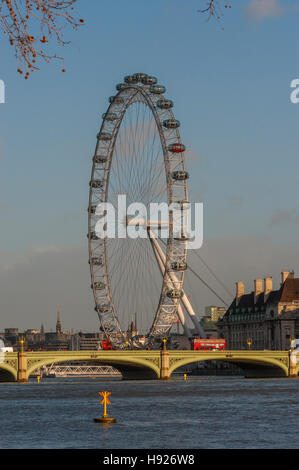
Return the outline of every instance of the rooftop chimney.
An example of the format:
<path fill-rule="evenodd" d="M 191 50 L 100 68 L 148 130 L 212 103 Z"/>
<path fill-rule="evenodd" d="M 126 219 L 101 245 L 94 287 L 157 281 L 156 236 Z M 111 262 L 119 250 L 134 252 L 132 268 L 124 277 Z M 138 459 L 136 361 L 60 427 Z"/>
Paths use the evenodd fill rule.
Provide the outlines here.
<path fill-rule="evenodd" d="M 294 278 L 294 271 L 290 272 L 291 271 L 282 271 L 281 274 L 281 284 L 285 284 L 283 283 L 287 280 L 286 279 L 290 277 L 290 278 Z"/>
<path fill-rule="evenodd" d="M 245 291 L 245 287 L 244 282 L 239 282 L 241 281 L 237 282 L 236 283 L 236 305 L 238 306 L 240 298 L 244 295 Z"/>
<path fill-rule="evenodd" d="M 272 277 L 268 277 L 264 279 L 264 301 L 266 301 L 268 297 L 268 295 L 272 292 L 273 288 L 273 281 Z"/>
<path fill-rule="evenodd" d="M 254 303 L 256 303 L 257 297 L 259 295 L 263 292 L 263 280 L 261 279 L 255 279 L 254 282 Z"/>

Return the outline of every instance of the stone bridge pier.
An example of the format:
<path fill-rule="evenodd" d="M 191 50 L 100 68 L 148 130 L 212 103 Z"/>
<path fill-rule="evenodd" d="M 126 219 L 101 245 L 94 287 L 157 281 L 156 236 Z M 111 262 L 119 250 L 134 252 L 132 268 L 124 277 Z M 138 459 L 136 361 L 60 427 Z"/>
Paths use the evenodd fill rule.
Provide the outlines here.
<path fill-rule="evenodd" d="M 24 382 L 28 382 L 27 369 L 27 356 L 26 352 L 22 351 L 18 353 L 18 364 L 17 377 L 17 381 L 20 383 Z"/>

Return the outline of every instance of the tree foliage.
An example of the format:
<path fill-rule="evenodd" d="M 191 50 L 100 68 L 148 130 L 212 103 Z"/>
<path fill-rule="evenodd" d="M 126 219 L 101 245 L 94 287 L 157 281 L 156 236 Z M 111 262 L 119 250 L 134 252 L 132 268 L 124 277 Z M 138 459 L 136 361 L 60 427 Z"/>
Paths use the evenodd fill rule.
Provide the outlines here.
<path fill-rule="evenodd" d="M 75 30 L 84 23 L 84 19 L 77 19 L 73 16 L 74 4 L 77 0 L 0 0 L 0 30 L 7 36 L 9 43 L 14 49 L 15 55 L 20 65 L 17 71 L 27 79 L 32 71 L 39 69 L 40 61 L 50 62 L 53 59 L 63 59 L 55 54 L 51 54 L 48 50 L 48 44 L 53 40 L 63 46 L 70 43 L 65 41 L 63 34 L 63 29 L 69 25 Z M 66 71 L 63 67 L 62 71 Z"/>

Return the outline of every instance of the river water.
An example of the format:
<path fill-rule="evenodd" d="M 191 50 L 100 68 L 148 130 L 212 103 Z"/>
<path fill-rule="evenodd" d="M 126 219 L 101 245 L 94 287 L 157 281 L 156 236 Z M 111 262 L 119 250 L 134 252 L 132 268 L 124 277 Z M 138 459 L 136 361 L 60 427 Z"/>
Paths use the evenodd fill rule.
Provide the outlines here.
<path fill-rule="evenodd" d="M 127 381 L 101 379 L 75 378 L 44 379 L 38 384 L 36 378 L 25 384 L 0 383 L 0 401 L 1 421 L 0 448 L 91 449 L 208 449 L 225 448 L 229 449 L 290 448 L 299 448 L 298 428 L 299 416 L 299 380 L 283 378 L 271 379 L 245 379 L 241 377 L 203 377 L 189 378 L 185 381 L 180 376 L 170 381 Z M 106 426 L 92 422 L 94 417 L 100 417 L 102 413 L 98 392 L 106 390 L 111 392 L 111 404 L 108 409 L 109 414 L 117 419 L 117 423 Z"/>

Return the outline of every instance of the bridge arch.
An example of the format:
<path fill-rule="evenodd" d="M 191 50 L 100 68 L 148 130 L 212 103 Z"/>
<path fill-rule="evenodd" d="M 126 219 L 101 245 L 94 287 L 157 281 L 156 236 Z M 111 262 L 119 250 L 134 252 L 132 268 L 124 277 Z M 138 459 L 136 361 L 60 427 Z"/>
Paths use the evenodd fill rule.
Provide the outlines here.
<path fill-rule="evenodd" d="M 0 382 L 13 382 L 17 381 L 17 370 L 8 364 L 6 363 L 0 363 Z"/>
<path fill-rule="evenodd" d="M 124 379 L 133 379 L 137 378 L 152 379 L 159 379 L 160 375 L 160 370 L 158 364 L 143 358 L 131 357 L 133 358 L 125 357 L 127 358 L 114 357 L 91 357 L 90 354 L 83 356 L 81 351 L 81 354 L 67 357 L 50 357 L 38 360 L 28 366 L 27 371 L 27 379 L 35 370 L 46 365 L 70 362 L 74 361 L 79 362 L 95 362 L 104 365 L 109 365 L 114 367 L 122 373 Z"/>
<path fill-rule="evenodd" d="M 189 357 L 185 357 L 177 360 L 172 363 L 169 368 L 169 376 L 178 368 L 189 364 L 204 361 L 212 361 L 210 360 L 232 363 L 237 365 L 246 372 L 248 369 L 252 369 L 254 366 L 258 369 L 267 369 L 271 368 L 272 372 L 276 368 L 277 376 L 288 376 L 289 374 L 288 368 L 286 364 L 279 360 L 268 357 L 266 358 L 260 358 L 256 357 L 252 358 L 249 358 L 240 354 L 234 354 L 233 357 L 223 357 L 223 353 L 220 357 L 217 353 L 208 353 L 206 354 L 201 354 L 200 359 L 193 356 Z"/>

